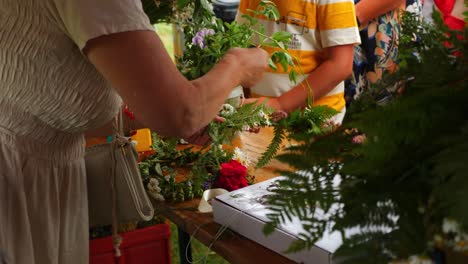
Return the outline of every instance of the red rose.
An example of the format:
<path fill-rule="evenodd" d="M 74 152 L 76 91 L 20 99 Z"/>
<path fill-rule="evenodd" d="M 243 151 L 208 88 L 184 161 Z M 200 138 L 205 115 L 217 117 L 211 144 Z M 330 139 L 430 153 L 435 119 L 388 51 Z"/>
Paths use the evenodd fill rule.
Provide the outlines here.
<path fill-rule="evenodd" d="M 232 159 L 230 162 L 221 164 L 221 168 L 219 172 L 219 175 L 216 182 L 216 186 L 230 191 L 236 190 L 240 188 L 247 187 L 248 183 L 246 176 L 247 176 L 247 168 L 237 161 Z"/>

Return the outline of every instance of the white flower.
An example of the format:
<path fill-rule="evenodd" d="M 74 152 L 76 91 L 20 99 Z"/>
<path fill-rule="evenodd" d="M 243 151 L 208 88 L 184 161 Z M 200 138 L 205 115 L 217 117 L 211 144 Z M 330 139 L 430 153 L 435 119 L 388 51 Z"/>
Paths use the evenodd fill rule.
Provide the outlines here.
<path fill-rule="evenodd" d="M 454 251 L 463 252 L 467 252 L 468 250 L 468 234 L 464 233 L 462 233 L 457 235 L 456 235 L 454 239 L 453 240 L 453 249 Z"/>
<path fill-rule="evenodd" d="M 148 183 L 147 185 L 148 191 L 147 193 L 156 200 L 160 201 L 164 201 L 164 197 L 161 194 L 161 189 L 159 186 L 159 182 L 157 179 L 153 178 L 151 178 Z"/>
<path fill-rule="evenodd" d="M 409 257 L 408 262 L 410 264 L 433 264 L 433 261 L 426 257 L 419 256 L 415 255 Z"/>
<path fill-rule="evenodd" d="M 169 175 L 164 176 L 165 181 L 168 181 L 169 182 L 171 178 L 171 177 L 170 173 Z"/>
<path fill-rule="evenodd" d="M 156 179 L 155 178 L 151 178 L 148 183 L 147 186 L 148 190 L 151 191 L 155 191 L 160 192 L 161 189 L 159 187 L 159 181 Z"/>
<path fill-rule="evenodd" d="M 246 167 L 248 167 L 251 163 L 250 157 L 245 153 L 241 151 L 238 147 L 235 147 L 233 157 L 234 160 L 236 160 Z"/>
<path fill-rule="evenodd" d="M 219 112 L 219 115 L 224 116 L 228 116 L 234 113 L 235 112 L 235 108 L 232 105 L 228 104 L 223 104 Z"/>
<path fill-rule="evenodd" d="M 442 229 L 444 233 L 458 233 L 460 232 L 460 228 L 458 222 L 454 220 L 445 218 L 443 221 Z"/>
<path fill-rule="evenodd" d="M 258 114 L 261 118 L 265 118 L 266 119 L 267 118 L 265 113 L 263 111 L 259 111 Z"/>
<path fill-rule="evenodd" d="M 180 140 L 179 138 L 179 144 L 182 144 L 185 145 L 190 143 L 185 140 L 181 138 Z"/>
<path fill-rule="evenodd" d="M 165 200 L 163 196 L 158 192 L 149 191 L 148 194 L 153 198 L 158 201 L 163 201 Z"/>
<path fill-rule="evenodd" d="M 242 130 L 245 131 L 249 131 L 250 130 L 250 126 L 245 124 L 244 126 L 243 124 Z"/>

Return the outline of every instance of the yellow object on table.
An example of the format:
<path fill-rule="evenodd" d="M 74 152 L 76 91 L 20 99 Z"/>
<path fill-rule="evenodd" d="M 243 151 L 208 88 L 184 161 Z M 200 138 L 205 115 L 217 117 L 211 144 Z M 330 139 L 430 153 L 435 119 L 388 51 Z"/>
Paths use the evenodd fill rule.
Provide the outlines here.
<path fill-rule="evenodd" d="M 152 140 L 151 133 L 150 129 L 146 128 L 142 128 L 144 129 L 137 129 L 135 134 L 131 136 L 131 140 L 136 142 L 137 143 L 135 147 L 138 152 L 143 152 L 147 151 L 152 150 L 151 146 L 152 144 Z"/>

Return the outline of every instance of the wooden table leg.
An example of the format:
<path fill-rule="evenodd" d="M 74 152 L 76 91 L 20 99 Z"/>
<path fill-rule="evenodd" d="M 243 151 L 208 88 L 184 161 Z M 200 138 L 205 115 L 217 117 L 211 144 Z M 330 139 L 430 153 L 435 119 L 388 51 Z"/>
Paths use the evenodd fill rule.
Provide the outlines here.
<path fill-rule="evenodd" d="M 178 239 L 179 251 L 180 263 L 183 264 L 188 264 L 192 263 L 192 257 L 191 244 L 189 244 L 190 240 L 190 235 L 180 228 L 178 228 Z"/>

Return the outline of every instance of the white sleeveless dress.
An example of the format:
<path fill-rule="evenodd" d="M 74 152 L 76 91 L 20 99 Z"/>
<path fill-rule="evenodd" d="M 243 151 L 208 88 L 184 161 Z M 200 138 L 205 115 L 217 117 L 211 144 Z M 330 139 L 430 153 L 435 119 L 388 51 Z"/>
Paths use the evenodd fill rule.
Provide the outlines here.
<path fill-rule="evenodd" d="M 101 126 L 112 119 L 121 103 L 121 99 L 96 70 L 81 51 L 88 40 L 103 35 L 125 31 L 153 29 L 142 9 L 140 0 L 0 0 L 0 263 L 40 264 L 63 263 L 88 263 L 88 214 L 86 180 L 84 164 L 84 131 Z"/>

